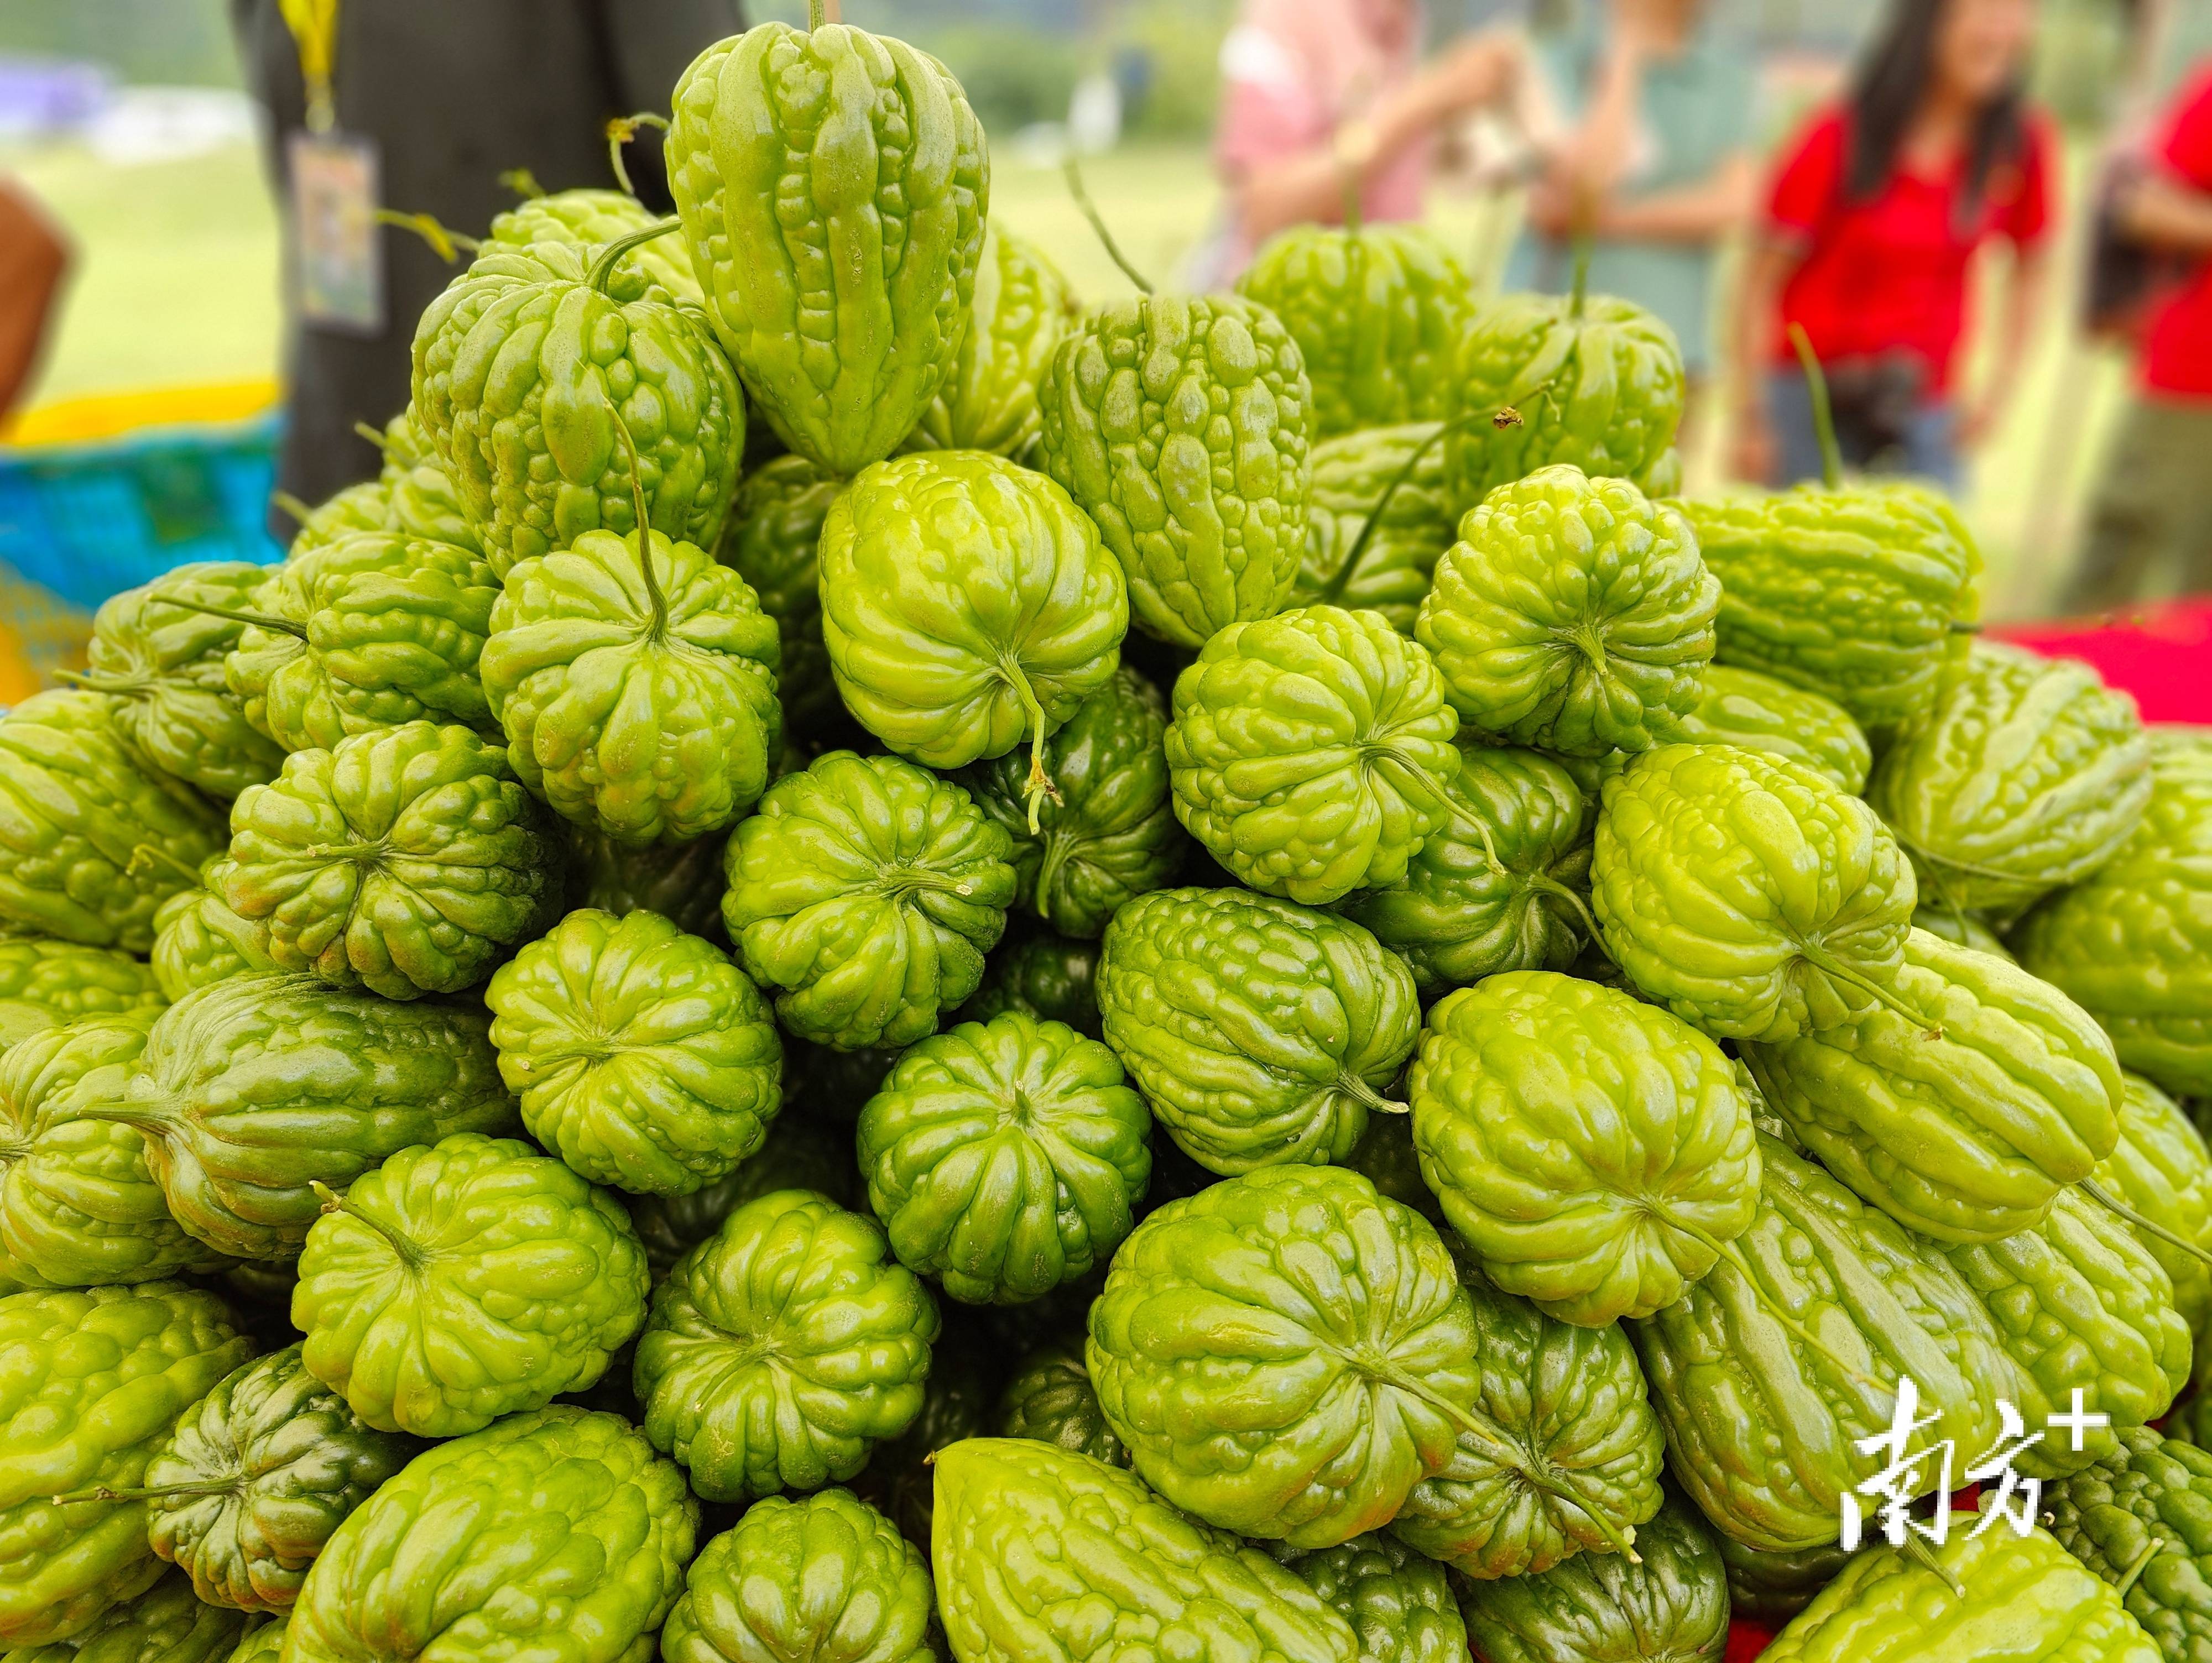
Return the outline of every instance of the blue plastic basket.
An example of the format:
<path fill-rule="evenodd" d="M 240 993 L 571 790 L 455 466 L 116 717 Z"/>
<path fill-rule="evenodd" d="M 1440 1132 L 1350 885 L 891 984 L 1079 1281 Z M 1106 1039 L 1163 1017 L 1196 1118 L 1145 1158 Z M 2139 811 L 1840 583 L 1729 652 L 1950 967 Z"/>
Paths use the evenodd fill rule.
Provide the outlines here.
<path fill-rule="evenodd" d="M 265 527 L 282 416 L 274 411 L 239 422 L 142 429 L 109 440 L 0 450 L 0 563 L 67 605 L 90 612 L 108 597 L 188 561 L 240 559 L 273 564 L 284 552 Z"/>

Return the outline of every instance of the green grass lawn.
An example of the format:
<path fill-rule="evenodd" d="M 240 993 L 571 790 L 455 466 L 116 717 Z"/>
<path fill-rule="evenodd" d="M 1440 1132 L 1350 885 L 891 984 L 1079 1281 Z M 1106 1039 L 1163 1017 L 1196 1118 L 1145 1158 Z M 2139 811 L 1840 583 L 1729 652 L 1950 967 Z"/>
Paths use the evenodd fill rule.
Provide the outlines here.
<path fill-rule="evenodd" d="M 127 168 L 109 167 L 76 147 L 47 147 L 0 157 L 67 223 L 78 257 L 62 324 L 33 399 L 39 403 L 100 392 L 273 375 L 277 358 L 276 227 L 256 154 L 242 147 L 186 161 Z M 2016 408 L 1976 465 L 1966 509 L 1990 565 L 1990 613 L 1997 618 L 2031 616 L 2044 609 L 2064 575 L 2086 489 L 2097 467 L 2124 377 L 2117 361 L 2072 343 L 2070 296 L 2062 296 L 2033 350 Z M 1218 200 L 1203 153 L 1194 148 L 1129 147 L 1086 165 L 1091 191 L 1133 262 L 1159 282 L 1171 282 L 1209 226 Z M 1059 173 L 1002 155 L 994 175 L 993 215 L 1048 248 L 1087 299 L 1103 300 L 1130 292 L 1068 198 Z M 1432 216 L 1442 234 L 1474 261 L 1502 261 L 1504 217 L 1481 200 L 1439 195 Z M 1692 485 L 1712 482 L 1715 452 L 1709 444 L 1693 461 Z M 2077 155 L 2072 201 L 2078 201 L 2087 157 Z M 2070 246 L 2060 255 L 2069 282 L 2079 263 Z"/>

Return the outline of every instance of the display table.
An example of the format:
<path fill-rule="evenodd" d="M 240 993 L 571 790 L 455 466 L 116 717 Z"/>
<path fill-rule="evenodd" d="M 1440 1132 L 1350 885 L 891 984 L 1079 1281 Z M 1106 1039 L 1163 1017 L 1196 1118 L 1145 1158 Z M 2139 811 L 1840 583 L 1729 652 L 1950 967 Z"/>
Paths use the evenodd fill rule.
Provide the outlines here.
<path fill-rule="evenodd" d="M 2109 685 L 2133 694 L 2146 722 L 2212 724 L 2212 598 L 2197 597 L 2157 607 L 2101 619 L 2009 626 L 1990 631 L 1991 634 L 2041 653 L 2081 659 L 2096 668 Z"/>

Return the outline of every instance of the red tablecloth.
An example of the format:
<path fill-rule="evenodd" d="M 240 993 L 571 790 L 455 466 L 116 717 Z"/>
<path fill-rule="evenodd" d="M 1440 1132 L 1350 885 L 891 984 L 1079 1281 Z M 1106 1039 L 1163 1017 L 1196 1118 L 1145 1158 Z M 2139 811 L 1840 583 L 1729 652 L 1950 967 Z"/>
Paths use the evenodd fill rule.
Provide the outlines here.
<path fill-rule="evenodd" d="M 2109 684 L 2135 695 L 2145 721 L 2212 724 L 2212 598 L 2200 597 L 2122 616 L 2003 627 L 1990 633 L 2044 654 L 2081 659 L 2095 667 Z"/>

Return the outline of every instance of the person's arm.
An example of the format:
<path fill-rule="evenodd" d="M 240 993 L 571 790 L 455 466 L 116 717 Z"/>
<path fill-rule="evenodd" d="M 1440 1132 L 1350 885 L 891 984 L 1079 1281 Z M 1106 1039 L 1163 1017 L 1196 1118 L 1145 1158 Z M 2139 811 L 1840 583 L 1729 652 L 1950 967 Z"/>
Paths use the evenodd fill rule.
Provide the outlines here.
<path fill-rule="evenodd" d="M 2166 251 L 2189 255 L 2212 253 L 2212 196 L 2162 171 L 2146 173 L 2131 183 L 2118 205 L 2120 227 L 2133 239 Z"/>
<path fill-rule="evenodd" d="M 1603 202 L 1593 219 L 1592 230 L 1598 236 L 1650 242 L 1709 245 L 1738 228 L 1749 217 L 1755 202 L 1757 170 L 1749 155 L 1739 152 L 1728 157 L 1707 178 L 1626 202 Z"/>
<path fill-rule="evenodd" d="M 1458 113 L 1498 100 L 1510 90 L 1518 72 L 1522 51 L 1517 39 L 1504 34 L 1484 34 L 1462 42 L 1407 85 L 1388 96 L 1334 141 L 1243 169 L 1233 184 L 1237 211 L 1246 233 L 1255 245 L 1291 225 L 1340 219 L 1347 188 L 1355 181 L 1361 187 L 1395 161 L 1407 148 Z"/>
<path fill-rule="evenodd" d="M 1770 483 L 1776 469 L 1775 446 L 1765 401 L 1765 367 L 1769 343 L 1784 284 L 1802 258 L 1802 248 L 1794 240 L 1771 232 L 1758 238 L 1747 252 L 1737 285 L 1732 334 L 1731 369 L 1735 383 L 1731 402 L 1733 470 L 1737 477 L 1756 483 Z"/>
<path fill-rule="evenodd" d="M 0 411 L 13 410 L 35 369 L 55 298 L 69 264 L 67 244 L 32 199 L 14 184 L 0 180 Z"/>
<path fill-rule="evenodd" d="M 1567 203 L 1600 201 L 1616 187 L 1626 173 L 1634 143 L 1643 74 L 1662 27 L 1652 0 L 1613 0 L 1605 40 L 1580 120 L 1549 157 L 1545 182 L 1550 194 Z"/>

